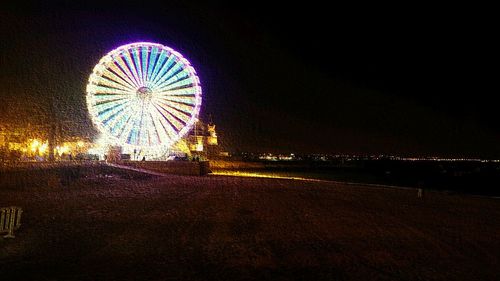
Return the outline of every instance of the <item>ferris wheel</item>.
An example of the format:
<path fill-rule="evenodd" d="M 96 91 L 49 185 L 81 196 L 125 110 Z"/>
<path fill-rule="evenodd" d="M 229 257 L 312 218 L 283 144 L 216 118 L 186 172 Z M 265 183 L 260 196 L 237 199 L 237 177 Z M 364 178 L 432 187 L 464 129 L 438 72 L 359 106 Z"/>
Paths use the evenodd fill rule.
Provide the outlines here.
<path fill-rule="evenodd" d="M 87 105 L 92 121 L 110 144 L 115 144 L 131 150 L 138 150 L 147 151 L 149 155 L 160 157 L 174 144 L 188 133 L 194 123 L 197 119 L 201 104 L 201 97 L 202 93 L 199 79 L 194 69 L 182 55 L 169 47 L 160 44 L 144 42 L 139 42 L 121 46 L 105 55 L 94 68 L 87 85 Z"/>

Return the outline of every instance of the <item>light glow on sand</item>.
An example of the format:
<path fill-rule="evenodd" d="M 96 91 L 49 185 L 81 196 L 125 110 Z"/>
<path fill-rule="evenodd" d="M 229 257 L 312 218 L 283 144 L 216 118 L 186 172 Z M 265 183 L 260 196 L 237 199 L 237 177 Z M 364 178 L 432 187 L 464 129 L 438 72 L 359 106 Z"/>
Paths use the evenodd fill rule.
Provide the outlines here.
<path fill-rule="evenodd" d="M 215 171 L 211 173 L 212 175 L 227 176 L 243 177 L 262 178 L 283 179 L 296 180 L 309 181 L 322 182 L 325 180 L 314 179 L 299 177 L 285 176 L 269 174 L 263 174 L 252 172 L 230 171 Z"/>

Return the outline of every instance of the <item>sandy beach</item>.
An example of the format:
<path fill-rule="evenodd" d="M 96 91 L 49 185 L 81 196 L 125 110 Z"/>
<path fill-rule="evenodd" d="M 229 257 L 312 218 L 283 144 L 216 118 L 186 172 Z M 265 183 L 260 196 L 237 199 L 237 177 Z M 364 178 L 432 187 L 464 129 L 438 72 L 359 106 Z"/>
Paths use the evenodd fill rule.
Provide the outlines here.
<path fill-rule="evenodd" d="M 0 280 L 499 280 L 500 274 L 500 199 L 426 191 L 423 198 L 417 198 L 417 190 L 349 185 L 321 181 L 215 176 L 202 177 L 176 176 L 125 179 L 117 176 L 81 179 L 68 186 L 40 187 L 0 187 L 0 207 L 18 206 L 23 208 L 22 224 L 14 239 L 0 239 Z"/>

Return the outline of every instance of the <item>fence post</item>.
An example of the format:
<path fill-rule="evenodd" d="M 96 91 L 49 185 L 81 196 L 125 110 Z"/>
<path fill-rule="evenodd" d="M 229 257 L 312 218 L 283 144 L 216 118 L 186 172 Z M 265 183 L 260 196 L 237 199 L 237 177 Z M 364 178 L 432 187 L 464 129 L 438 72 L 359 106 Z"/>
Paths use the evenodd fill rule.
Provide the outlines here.
<path fill-rule="evenodd" d="M 22 209 L 17 207 L 10 207 L 8 208 L 4 208 L 0 209 L 1 210 L 0 217 L 0 232 L 7 232 L 7 234 L 2 238 L 15 238 L 14 231 L 14 230 L 19 228 L 21 224 L 21 221 Z"/>

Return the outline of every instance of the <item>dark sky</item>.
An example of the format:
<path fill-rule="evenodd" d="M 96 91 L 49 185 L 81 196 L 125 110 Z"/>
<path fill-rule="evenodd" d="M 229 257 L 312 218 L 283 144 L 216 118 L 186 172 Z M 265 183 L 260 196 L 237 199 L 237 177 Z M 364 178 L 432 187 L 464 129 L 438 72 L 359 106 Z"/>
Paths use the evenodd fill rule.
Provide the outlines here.
<path fill-rule="evenodd" d="M 120 45 L 136 41 L 153 41 L 172 47 L 188 58 L 199 73 L 203 89 L 202 117 L 212 114 L 222 141 L 229 150 L 290 152 L 369 153 L 479 157 L 500 158 L 500 126 L 496 101 L 497 61 L 492 50 L 498 50 L 493 33 L 493 18 L 463 7 L 409 6 L 346 7 L 341 5 L 325 6 L 311 2 L 288 6 L 273 6 L 265 2 L 238 7 L 198 4 L 191 1 L 161 2 L 144 1 L 139 4 L 106 4 L 90 1 L 83 4 L 44 1 L 40 4 L 3 7 L 0 13 L 1 31 L 0 122 L 43 123 L 51 116 L 69 122 L 78 133 L 94 134 L 85 106 L 85 85 L 93 67 L 103 55 Z"/>

